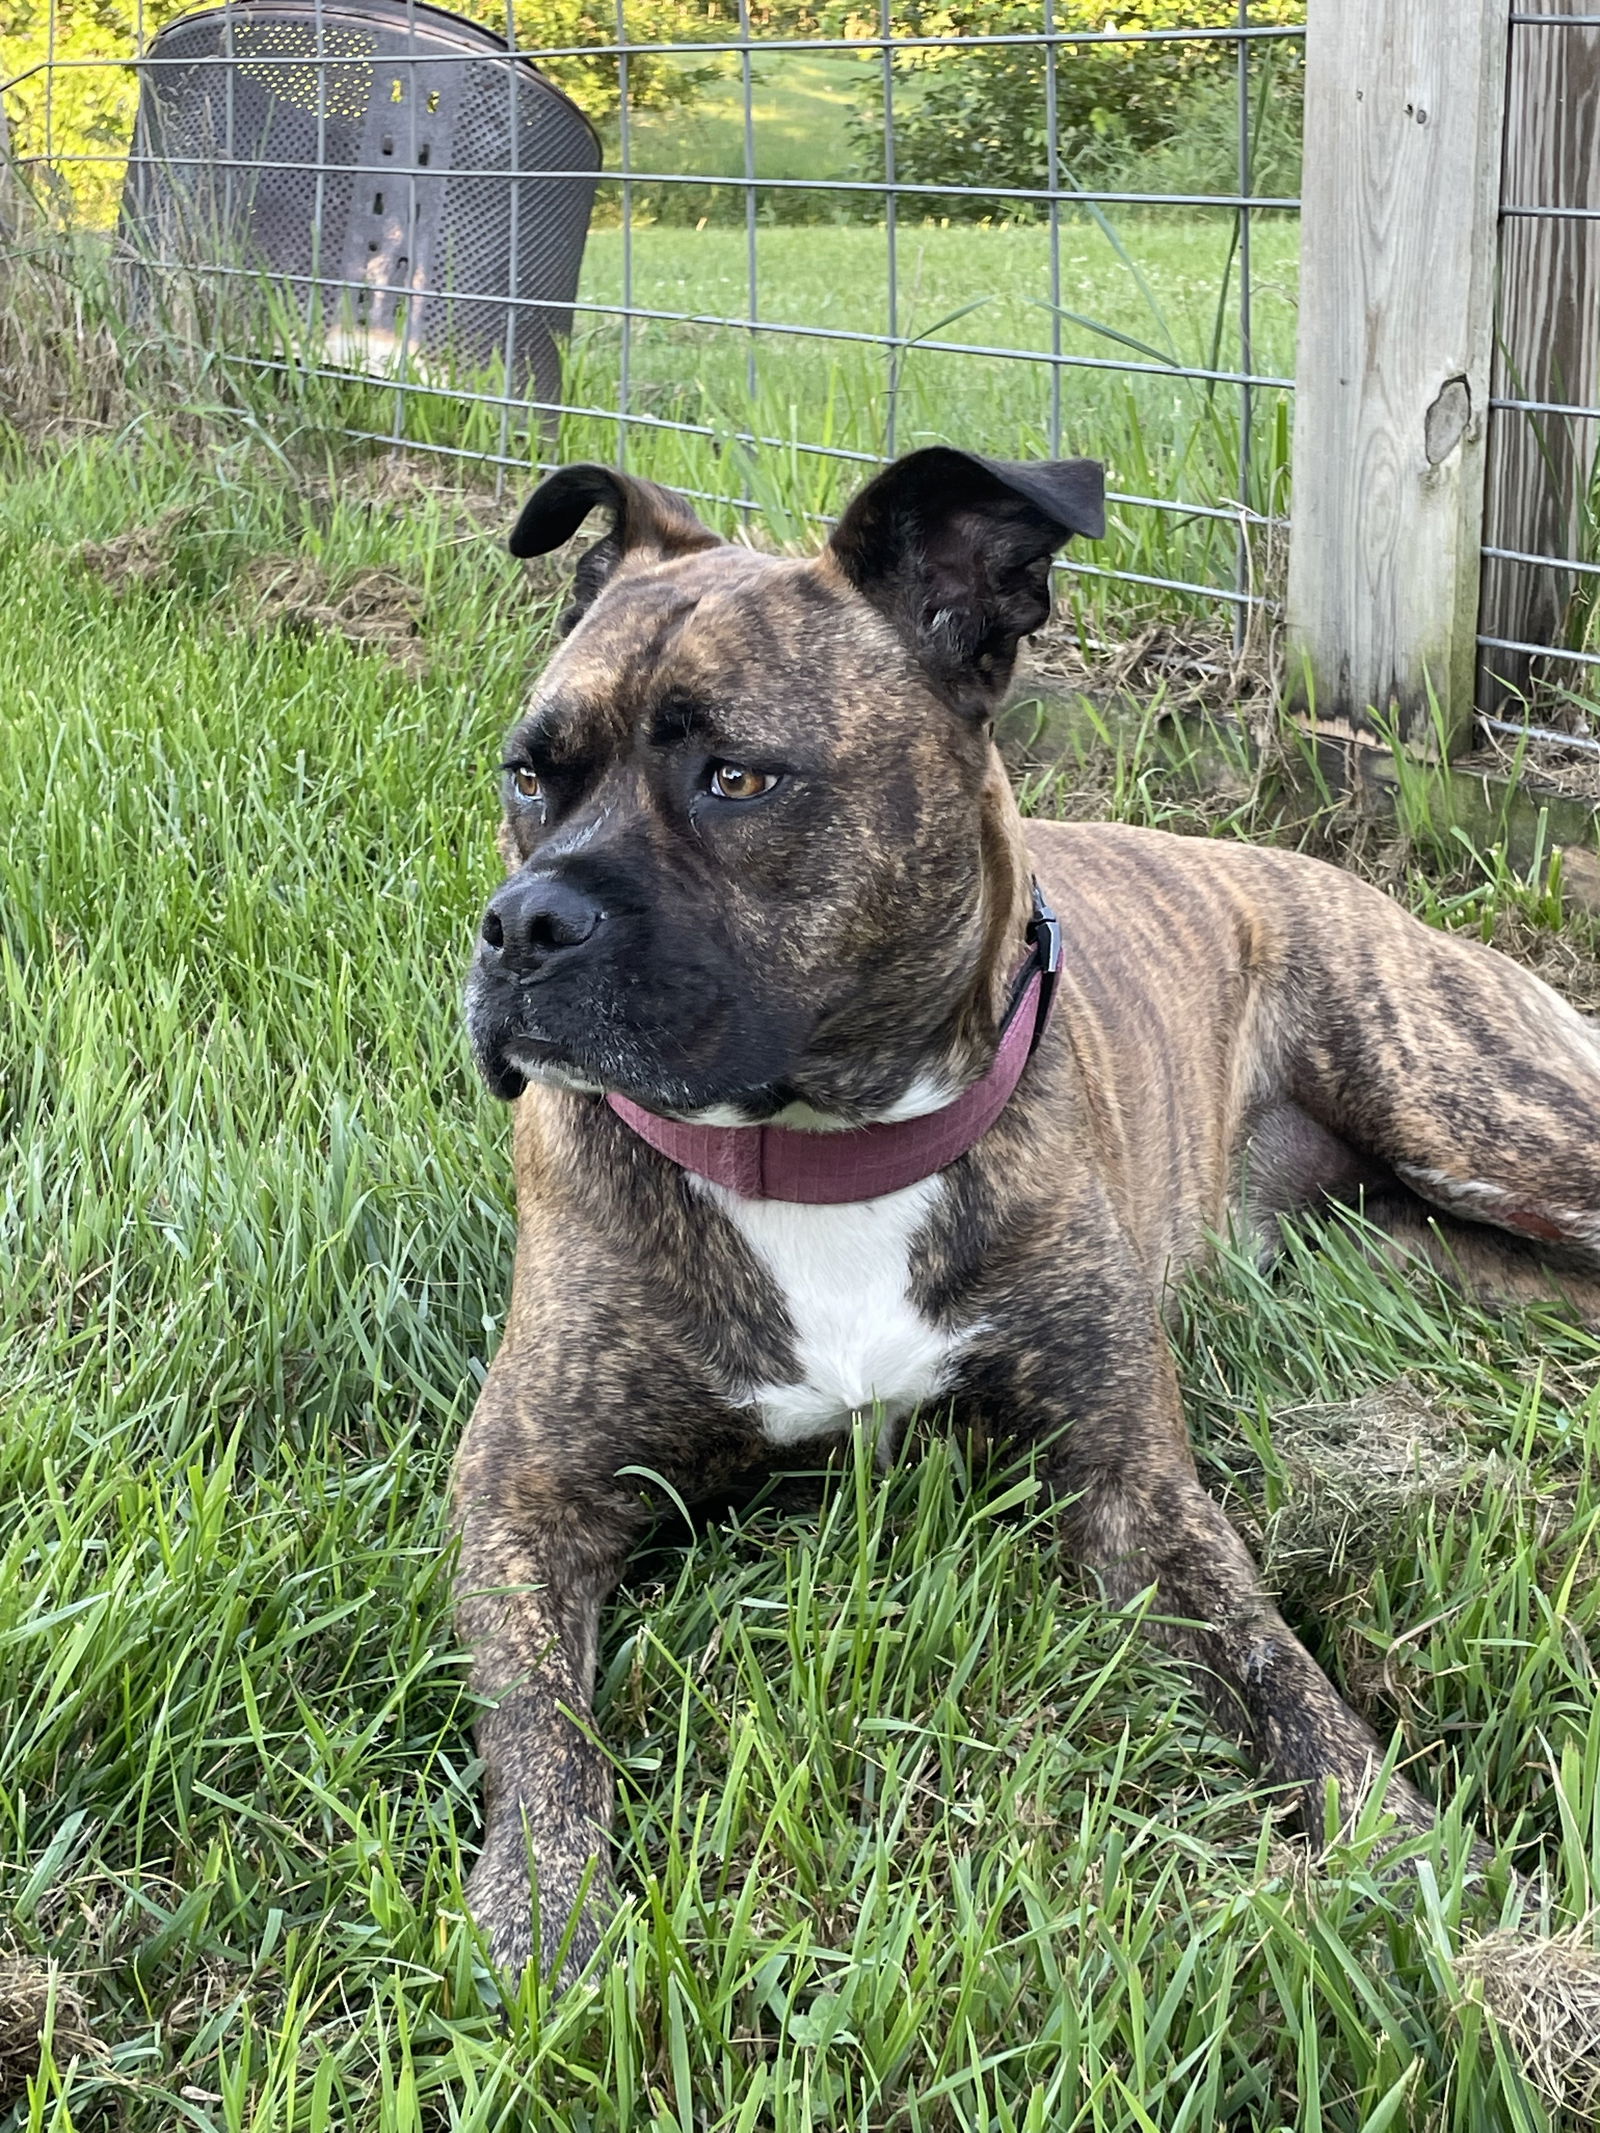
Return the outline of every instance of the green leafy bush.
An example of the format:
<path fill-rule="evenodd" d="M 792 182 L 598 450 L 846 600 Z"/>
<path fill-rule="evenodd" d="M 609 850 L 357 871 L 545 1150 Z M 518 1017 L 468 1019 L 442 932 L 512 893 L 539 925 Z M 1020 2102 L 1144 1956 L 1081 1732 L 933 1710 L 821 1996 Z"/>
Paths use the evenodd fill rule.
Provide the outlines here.
<path fill-rule="evenodd" d="M 1237 184 L 1236 47 L 1222 40 L 1057 44 L 1055 70 L 1058 182 L 1132 190 L 1233 191 Z M 1040 43 L 912 50 L 896 63 L 903 85 L 895 110 L 894 174 L 901 184 L 1043 189 L 1050 183 L 1047 53 Z M 1263 119 L 1254 173 L 1258 190 L 1270 166 L 1273 183 L 1296 183 L 1303 61 L 1299 40 L 1272 40 L 1252 48 L 1250 94 Z M 1057 30 L 1088 32 L 1230 26 L 1237 18 L 1232 0 L 1128 0 L 1111 21 L 1089 0 L 1059 0 L 1053 15 Z M 1037 35 L 1044 19 L 1038 0 L 957 0 L 954 5 L 914 6 L 900 28 L 918 36 Z M 1047 205 L 953 195 L 908 201 L 906 211 L 963 220 L 1043 218 Z M 885 168 L 882 109 L 860 114 L 854 128 L 863 173 L 878 176 Z M 1303 0 L 1257 0 L 1251 20 L 1268 27 L 1303 20 Z"/>
<path fill-rule="evenodd" d="M 1060 175 L 1064 182 L 1139 190 L 1232 191 L 1237 179 L 1234 47 L 1225 41 L 1117 42 L 1056 46 L 1055 87 Z M 0 17 L 0 77 L 15 81 L 6 98 L 16 152 L 62 219 L 104 229 L 114 222 L 137 99 L 135 0 L 16 0 Z M 895 174 L 905 185 L 1040 188 L 1048 184 L 1047 57 L 1039 43 L 903 50 L 896 54 Z M 738 34 L 738 0 L 624 0 L 628 39 L 642 45 L 676 43 L 680 52 L 634 52 L 627 61 L 628 100 L 650 167 L 725 175 L 742 171 L 742 122 L 730 130 L 725 109 L 740 84 L 738 57 L 705 48 Z M 814 54 L 850 84 L 843 155 L 837 118 L 815 144 L 817 178 L 880 177 L 885 169 L 881 76 L 871 44 L 882 26 L 878 10 L 854 0 L 773 0 L 749 8 L 756 38 L 862 38 L 861 58 Z M 540 64 L 605 132 L 608 168 L 615 171 L 621 82 L 613 0 L 512 0 L 517 38 L 524 49 L 568 48 Z M 1303 49 L 1295 39 L 1252 47 L 1252 94 L 1257 106 L 1256 189 L 1289 192 L 1297 183 Z M 896 0 L 892 26 L 904 37 L 1036 36 L 1044 25 L 1044 0 Z M 1111 23 L 1092 0 L 1055 0 L 1054 24 L 1067 32 L 1231 26 L 1235 0 L 1127 0 Z M 641 221 L 743 220 L 744 200 L 738 188 L 641 185 L 631 203 Z M 758 199 L 762 221 L 879 220 L 881 195 L 769 190 Z M 912 218 L 1038 220 L 1043 205 L 914 193 L 902 199 L 902 214 Z M 771 100 L 806 55 L 766 53 L 754 61 L 757 92 Z M 1305 0 L 1253 0 L 1252 20 L 1262 27 L 1299 21 Z M 141 17 L 147 39 L 195 0 L 146 0 Z M 453 0 L 459 11 L 503 32 L 503 0 Z M 615 219 L 614 187 L 605 190 L 596 220 Z M 770 147 L 758 132 L 758 166 L 766 170 Z M 665 117 L 684 122 L 653 133 L 649 121 Z M 741 141 L 730 164 L 727 138 Z"/>

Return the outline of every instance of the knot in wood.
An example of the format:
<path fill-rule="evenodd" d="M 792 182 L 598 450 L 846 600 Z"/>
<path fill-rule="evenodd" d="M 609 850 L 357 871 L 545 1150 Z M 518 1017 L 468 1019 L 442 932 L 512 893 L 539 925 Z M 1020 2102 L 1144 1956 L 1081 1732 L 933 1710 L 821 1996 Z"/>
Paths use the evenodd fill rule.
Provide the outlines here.
<path fill-rule="evenodd" d="M 1428 409 L 1425 418 L 1425 454 L 1430 465 L 1438 466 L 1459 446 L 1467 430 L 1472 413 L 1470 391 L 1465 375 L 1456 375 L 1446 380 Z"/>

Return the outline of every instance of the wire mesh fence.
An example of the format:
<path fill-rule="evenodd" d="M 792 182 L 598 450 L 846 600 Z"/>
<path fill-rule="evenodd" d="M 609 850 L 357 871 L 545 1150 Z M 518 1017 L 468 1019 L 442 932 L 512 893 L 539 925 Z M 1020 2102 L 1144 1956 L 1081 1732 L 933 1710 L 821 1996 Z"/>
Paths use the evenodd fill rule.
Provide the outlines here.
<path fill-rule="evenodd" d="M 47 1 L 0 45 L 17 167 L 53 215 L 135 239 L 147 272 L 194 272 L 252 289 L 275 276 L 294 317 L 227 349 L 231 362 L 318 378 L 342 396 L 350 434 L 513 475 L 577 456 L 611 459 L 679 486 L 729 523 L 758 514 L 779 538 L 806 539 L 873 463 L 934 439 L 1009 456 L 1086 452 L 1109 461 L 1112 521 L 1105 546 L 1069 566 L 1081 631 L 1166 620 L 1236 646 L 1273 611 L 1286 507 L 1297 255 L 1296 180 L 1304 29 L 1298 0 L 1136 0 L 1111 27 L 1076 0 L 1015 0 L 971 10 L 880 0 L 867 12 L 681 0 L 515 0 L 466 28 L 417 0 L 232 0 L 177 29 L 142 4 L 117 35 L 66 0 Z M 478 70 L 506 111 L 535 80 L 597 127 L 605 149 L 598 179 L 574 129 L 462 128 L 449 84 Z M 592 222 L 574 286 L 540 272 L 552 224 L 593 192 Z M 489 270 L 448 234 L 452 198 L 468 188 L 500 239 Z M 559 337 L 559 362 L 528 361 L 523 320 Z M 497 320 L 492 353 L 461 329 L 466 310 Z"/>
<path fill-rule="evenodd" d="M 91 231 L 130 266 L 129 299 L 189 276 L 236 297 L 209 310 L 221 363 L 326 389 L 349 437 L 515 480 L 575 456 L 615 460 L 683 489 L 728 528 L 757 520 L 780 541 L 810 541 L 871 465 L 935 439 L 1011 457 L 1086 452 L 1109 463 L 1108 539 L 1062 567 L 1079 642 L 1094 650 L 1152 626 L 1222 657 L 1271 632 L 1286 558 L 1299 270 L 1299 147 L 1305 76 L 1304 0 L 1131 0 L 1112 26 L 1081 0 L 485 0 L 468 16 L 409 0 L 236 0 L 195 12 L 168 0 L 22 0 L 0 40 L 0 81 L 15 167 L 49 220 Z M 1518 0 L 1509 10 L 1498 300 L 1482 549 L 1477 709 L 1491 743 L 1600 762 L 1600 504 L 1600 17 L 1551 0 Z"/>
<path fill-rule="evenodd" d="M 1600 760 L 1600 631 L 1595 627 L 1600 565 L 1595 483 L 1600 396 L 1600 13 L 1582 13 L 1546 0 L 1524 0 L 1510 11 L 1499 290 L 1485 527 L 1479 701 L 1483 727 L 1503 744 L 1530 741 L 1549 755 Z"/>

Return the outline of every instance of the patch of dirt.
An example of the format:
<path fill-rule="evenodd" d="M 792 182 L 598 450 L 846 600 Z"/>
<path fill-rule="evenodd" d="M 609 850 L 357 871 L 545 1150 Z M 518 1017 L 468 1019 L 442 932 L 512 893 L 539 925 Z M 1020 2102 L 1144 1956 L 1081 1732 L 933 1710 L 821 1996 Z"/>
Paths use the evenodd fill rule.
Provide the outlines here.
<path fill-rule="evenodd" d="M 1563 2122 L 1592 2125 L 1600 2097 L 1600 1959 L 1587 1928 L 1573 1928 L 1555 1936 L 1543 1936 L 1502 1929 L 1467 1942 L 1453 1963 L 1458 1979 L 1487 2008 L 1533 2084 L 1556 2110 L 1572 2115 Z"/>
<path fill-rule="evenodd" d="M 15 2100 L 39 2071 L 44 2038 L 49 2028 L 53 2060 L 59 2066 L 74 2058 L 102 2055 L 104 2049 L 90 2031 L 85 2003 L 57 1964 L 28 1956 L 0 1955 L 0 2108 Z"/>
<path fill-rule="evenodd" d="M 381 650 L 408 674 L 419 676 L 426 670 L 426 654 L 421 640 L 424 594 L 396 572 L 379 566 L 359 570 L 341 581 L 331 578 L 315 560 L 290 553 L 258 557 L 239 573 L 232 590 L 240 602 L 242 627 L 260 631 L 286 630 L 301 635 L 334 634 L 351 643 Z"/>

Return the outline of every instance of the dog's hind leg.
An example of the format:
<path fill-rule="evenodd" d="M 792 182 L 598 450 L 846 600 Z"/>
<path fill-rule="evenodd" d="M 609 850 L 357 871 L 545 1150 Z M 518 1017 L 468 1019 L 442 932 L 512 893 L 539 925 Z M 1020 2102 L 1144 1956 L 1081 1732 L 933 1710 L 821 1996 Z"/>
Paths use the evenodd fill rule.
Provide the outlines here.
<path fill-rule="evenodd" d="M 1356 1211 L 1361 1221 L 1350 1225 L 1361 1247 L 1372 1257 L 1403 1268 L 1408 1262 L 1420 1262 L 1452 1289 L 1494 1312 L 1547 1304 L 1586 1327 L 1600 1329 L 1600 1274 L 1573 1257 L 1548 1251 L 1482 1223 L 1466 1222 L 1447 1216 L 1415 1194 L 1399 1187 L 1364 1195 Z"/>
<path fill-rule="evenodd" d="M 1287 1093 L 1306 1113 L 1349 1145 L 1379 1158 L 1402 1185 L 1447 1217 L 1522 1241 L 1550 1260 L 1555 1279 L 1600 1274 L 1600 1030 L 1527 970 L 1483 946 L 1423 926 L 1380 893 L 1332 870 L 1319 870 L 1315 908 L 1300 911 L 1280 983 L 1282 1067 Z M 1529 1263 L 1512 1254 L 1483 1269 L 1516 1295 L 1527 1295 Z"/>

